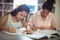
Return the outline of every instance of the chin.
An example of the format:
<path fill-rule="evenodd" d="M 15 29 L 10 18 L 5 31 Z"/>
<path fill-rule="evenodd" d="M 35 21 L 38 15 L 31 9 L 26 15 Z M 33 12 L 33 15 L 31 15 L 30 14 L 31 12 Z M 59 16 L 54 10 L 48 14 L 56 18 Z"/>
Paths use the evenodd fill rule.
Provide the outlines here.
<path fill-rule="evenodd" d="M 17 19 L 17 21 L 20 21 L 22 19 Z"/>

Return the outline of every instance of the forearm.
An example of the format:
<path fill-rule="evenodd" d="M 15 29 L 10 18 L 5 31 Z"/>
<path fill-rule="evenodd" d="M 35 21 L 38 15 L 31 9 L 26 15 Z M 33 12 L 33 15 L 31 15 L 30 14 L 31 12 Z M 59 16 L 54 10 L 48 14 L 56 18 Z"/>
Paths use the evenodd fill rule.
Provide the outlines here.
<path fill-rule="evenodd" d="M 51 29 L 52 30 L 56 30 L 56 27 L 55 26 L 51 26 L 50 30 Z"/>
<path fill-rule="evenodd" d="M 23 20 L 22 23 L 23 26 L 26 27 L 28 23 L 27 21 Z"/>
<path fill-rule="evenodd" d="M 52 26 L 50 27 L 38 27 L 38 29 L 43 30 L 56 30 L 56 28 Z"/>
<path fill-rule="evenodd" d="M 16 32 L 16 28 L 12 27 L 8 27 L 2 26 L 0 27 L 1 31 L 5 31 L 9 32 L 14 33 Z"/>
<path fill-rule="evenodd" d="M 1 26 L 0 29 L 2 31 L 8 31 L 10 29 L 7 27 Z"/>

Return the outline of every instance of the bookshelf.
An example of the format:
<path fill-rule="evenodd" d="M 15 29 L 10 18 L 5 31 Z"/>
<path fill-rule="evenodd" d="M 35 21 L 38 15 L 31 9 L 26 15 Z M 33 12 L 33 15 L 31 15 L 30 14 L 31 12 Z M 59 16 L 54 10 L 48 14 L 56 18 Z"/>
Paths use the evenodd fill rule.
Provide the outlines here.
<path fill-rule="evenodd" d="M 8 12 L 12 11 L 13 9 L 13 0 L 0 0 L 0 20 L 2 17 L 2 15 L 3 17 L 5 13 Z"/>

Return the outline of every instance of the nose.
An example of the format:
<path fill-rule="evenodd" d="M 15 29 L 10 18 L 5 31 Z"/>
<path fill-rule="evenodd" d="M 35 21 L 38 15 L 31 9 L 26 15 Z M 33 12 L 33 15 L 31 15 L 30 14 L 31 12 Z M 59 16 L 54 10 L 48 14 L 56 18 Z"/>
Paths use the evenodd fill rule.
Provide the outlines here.
<path fill-rule="evenodd" d="M 21 18 L 22 19 L 24 19 L 23 15 Z"/>

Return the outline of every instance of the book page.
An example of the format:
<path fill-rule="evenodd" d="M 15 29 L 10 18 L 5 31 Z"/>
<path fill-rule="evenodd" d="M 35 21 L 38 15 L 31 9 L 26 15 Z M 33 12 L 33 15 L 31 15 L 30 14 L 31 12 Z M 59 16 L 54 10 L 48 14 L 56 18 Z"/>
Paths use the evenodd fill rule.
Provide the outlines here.
<path fill-rule="evenodd" d="M 16 32 L 14 33 L 7 32 L 5 31 L 1 31 L 10 35 L 20 35 L 24 34 L 23 31 L 27 29 L 25 28 L 19 28 L 21 29 L 16 29 Z"/>
<path fill-rule="evenodd" d="M 32 34 L 26 35 L 27 36 L 31 38 L 38 39 L 45 37 L 49 38 L 52 37 L 58 37 L 56 35 L 52 35 L 52 34 L 56 34 L 57 32 L 57 34 L 59 33 L 55 30 L 40 30 L 38 29 L 37 31 Z"/>

